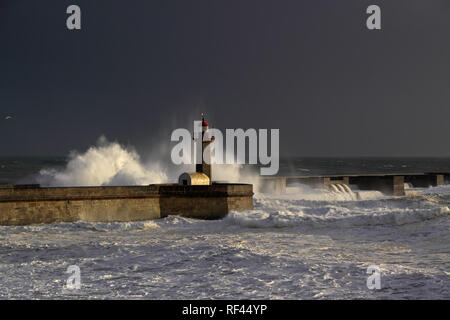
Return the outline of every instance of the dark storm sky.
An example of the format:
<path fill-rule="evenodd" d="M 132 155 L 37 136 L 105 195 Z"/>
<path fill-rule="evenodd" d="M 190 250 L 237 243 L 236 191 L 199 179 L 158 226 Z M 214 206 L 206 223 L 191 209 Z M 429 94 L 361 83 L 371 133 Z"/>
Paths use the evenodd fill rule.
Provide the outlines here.
<path fill-rule="evenodd" d="M 171 130 L 192 125 L 189 121 L 204 111 L 213 125 L 219 128 L 280 128 L 281 154 L 304 156 L 450 156 L 450 4 L 448 0 L 398 0 L 394 1 L 336 0 L 179 0 L 94 0 L 0 0 L 0 155 L 64 155 L 74 148 L 81 151 L 94 144 L 102 133 L 109 139 L 136 146 L 144 156 L 158 145 L 169 145 Z M 376 3 L 382 8 L 382 31 L 369 31 L 366 27 L 366 7 Z M 66 7 L 71 4 L 80 5 L 82 12 L 82 31 L 69 31 L 66 27 Z M 3 120 L 10 113 L 14 119 Z"/>

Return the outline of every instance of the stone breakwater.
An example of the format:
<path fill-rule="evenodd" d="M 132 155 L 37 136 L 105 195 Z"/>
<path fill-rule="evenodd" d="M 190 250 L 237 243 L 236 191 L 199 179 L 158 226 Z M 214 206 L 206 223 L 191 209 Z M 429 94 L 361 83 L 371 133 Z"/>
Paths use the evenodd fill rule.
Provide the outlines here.
<path fill-rule="evenodd" d="M 0 187 L 0 225 L 23 225 L 43 223 L 84 221 L 93 222 L 136 221 L 163 218 L 169 215 L 177 215 L 190 218 L 209 219 L 220 219 L 226 216 L 229 211 L 240 211 L 253 209 L 253 186 L 249 184 L 224 184 L 189 186 L 170 184 L 162 184 L 143 186 L 84 187 L 42 188 L 37 185 L 30 185 L 20 186 L 8 185 Z"/>

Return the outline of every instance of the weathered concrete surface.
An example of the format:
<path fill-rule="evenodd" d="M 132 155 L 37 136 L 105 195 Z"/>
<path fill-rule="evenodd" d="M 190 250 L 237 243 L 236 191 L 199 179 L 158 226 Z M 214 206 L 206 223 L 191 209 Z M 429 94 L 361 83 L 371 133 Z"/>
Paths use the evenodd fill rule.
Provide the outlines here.
<path fill-rule="evenodd" d="M 24 188 L 12 186 L 0 188 L 0 225 L 24 225 L 38 223 L 67 222 L 80 221 L 104 222 L 117 221 L 133 221 L 157 219 L 169 215 L 182 215 L 186 217 L 209 219 L 216 219 L 224 217 L 231 210 L 239 211 L 253 209 L 253 194 L 252 185 L 240 184 L 212 184 L 214 185 L 202 186 L 159 185 L 123 187 L 86 187 L 64 188 Z"/>
<path fill-rule="evenodd" d="M 160 218 L 159 202 L 157 198 L 143 198 L 141 199 L 112 199 L 60 200 L 40 201 L 0 202 L 0 225 L 23 225 L 41 223 L 63 222 L 84 221 L 99 222 L 148 220 Z"/>
<path fill-rule="evenodd" d="M 168 185 L 159 185 L 161 216 L 164 217 L 168 215 L 180 215 L 185 217 L 207 219 L 219 219 L 225 217 L 229 211 L 240 211 L 253 209 L 253 189 L 252 185 L 242 184 L 231 184 L 226 183 L 222 184 L 213 184 L 209 186 L 200 185 L 196 186 Z"/>

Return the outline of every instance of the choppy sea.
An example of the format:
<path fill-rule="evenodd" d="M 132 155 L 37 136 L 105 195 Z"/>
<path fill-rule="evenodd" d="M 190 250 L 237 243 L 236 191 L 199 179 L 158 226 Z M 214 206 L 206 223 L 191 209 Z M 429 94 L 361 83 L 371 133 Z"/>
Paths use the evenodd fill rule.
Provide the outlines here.
<path fill-rule="evenodd" d="M 124 223 L 63 223 L 14 227 L 0 226 L 0 299 L 280 299 L 450 299 L 450 186 L 410 189 L 410 195 L 403 197 L 386 196 L 376 191 L 352 191 L 359 194 L 358 200 L 353 194 L 311 189 L 301 185 L 291 185 L 283 195 L 255 194 L 255 210 L 243 212 L 231 212 L 225 219 L 214 221 L 202 221 L 171 216 L 160 220 Z M 393 172 L 450 172 L 450 159 L 351 158 L 325 159 L 286 159 L 282 162 L 280 175 L 300 175 Z M 66 158 L 0 158 L 0 183 L 30 182 L 30 177 L 42 168 L 64 167 Z M 66 288 L 66 281 L 70 275 L 65 272 L 71 264 L 80 267 L 80 290 Z M 380 289 L 368 289 L 368 266 L 376 266 L 380 271 Z"/>

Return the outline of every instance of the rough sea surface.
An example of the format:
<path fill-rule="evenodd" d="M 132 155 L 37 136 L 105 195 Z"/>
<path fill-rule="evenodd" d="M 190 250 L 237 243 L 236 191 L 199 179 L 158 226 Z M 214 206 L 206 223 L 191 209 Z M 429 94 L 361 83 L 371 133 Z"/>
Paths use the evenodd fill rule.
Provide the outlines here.
<path fill-rule="evenodd" d="M 188 219 L 172 216 L 161 220 L 125 223 L 65 223 L 12 227 L 0 226 L 0 299 L 264 299 L 450 299 L 450 186 L 410 189 L 406 197 L 388 197 L 378 192 L 353 190 L 354 194 L 311 189 L 300 185 L 288 187 L 288 193 L 281 195 L 259 194 L 255 196 L 255 210 L 243 212 L 231 212 L 224 220 L 208 221 Z M 67 268 L 71 265 L 79 266 L 81 273 L 81 289 L 75 290 L 66 288 Z M 381 289 L 371 291 L 367 286 L 367 268 L 373 264 L 381 269 Z M 298 166 L 297 169 L 314 170 Z"/>

